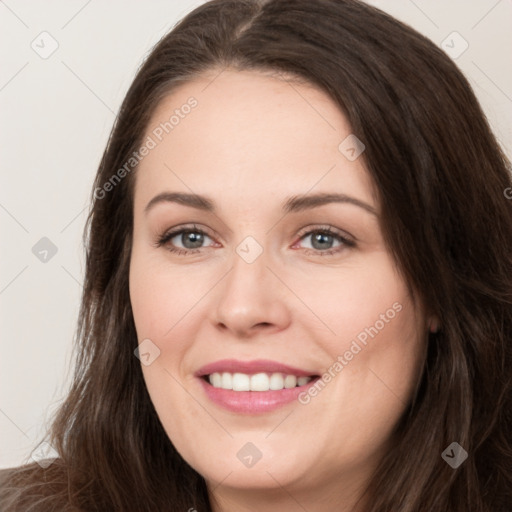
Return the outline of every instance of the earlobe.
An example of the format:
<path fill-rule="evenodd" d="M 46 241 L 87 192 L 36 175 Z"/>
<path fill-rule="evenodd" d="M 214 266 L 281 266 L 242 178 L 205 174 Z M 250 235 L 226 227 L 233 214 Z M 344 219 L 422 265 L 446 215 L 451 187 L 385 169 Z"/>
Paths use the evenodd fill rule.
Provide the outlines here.
<path fill-rule="evenodd" d="M 433 333 L 437 333 L 438 332 L 440 327 L 440 323 L 438 317 L 434 315 L 430 317 L 428 325 L 429 327 L 429 332 Z"/>

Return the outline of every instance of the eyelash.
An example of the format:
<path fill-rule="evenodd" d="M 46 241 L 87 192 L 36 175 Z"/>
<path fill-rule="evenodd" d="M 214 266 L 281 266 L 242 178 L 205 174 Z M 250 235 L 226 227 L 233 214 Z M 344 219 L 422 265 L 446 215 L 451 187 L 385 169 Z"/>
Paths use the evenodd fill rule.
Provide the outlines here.
<path fill-rule="evenodd" d="M 357 244 L 352 240 L 348 239 L 330 226 L 319 226 L 299 234 L 299 241 L 306 237 L 315 233 L 319 233 L 335 237 L 343 244 L 337 248 L 324 250 L 306 249 L 306 254 L 310 254 L 322 256 L 329 256 L 334 255 L 340 252 L 345 248 L 354 248 Z M 171 239 L 178 235 L 185 233 L 197 233 L 208 236 L 213 239 L 207 232 L 194 225 L 190 227 L 183 226 L 165 233 L 158 238 L 154 246 L 159 247 L 165 246 Z M 204 248 L 184 249 L 168 246 L 166 248 L 169 252 L 174 253 L 180 256 L 185 256 L 199 252 Z"/>

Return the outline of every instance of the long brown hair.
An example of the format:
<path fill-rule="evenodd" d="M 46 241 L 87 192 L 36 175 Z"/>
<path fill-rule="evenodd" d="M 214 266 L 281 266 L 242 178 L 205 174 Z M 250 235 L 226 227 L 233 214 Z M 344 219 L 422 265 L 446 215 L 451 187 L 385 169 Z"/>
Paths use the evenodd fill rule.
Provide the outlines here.
<path fill-rule="evenodd" d="M 354 134 L 365 144 L 364 160 L 381 197 L 383 235 L 404 277 L 430 311 L 439 317 L 442 329 L 428 338 L 427 355 L 417 395 L 395 428 L 392 447 L 367 487 L 368 512 L 510 512 L 512 500 L 512 203 L 503 192 L 511 187 L 510 164 L 503 154 L 466 79 L 447 56 L 425 37 L 384 13 L 357 0 L 213 0 L 192 11 L 158 43 L 140 69 L 125 98 L 98 170 L 85 231 L 86 271 L 76 339 L 78 349 L 74 382 L 52 425 L 49 440 L 60 456 L 45 470 L 33 463 L 11 470 L 0 491 L 2 510 L 163 511 L 212 510 L 204 479 L 181 458 L 166 435 L 148 395 L 138 359 L 132 354 L 138 343 L 129 299 L 128 280 L 133 220 L 133 171 L 105 194 L 97 193 L 140 146 L 155 106 L 176 87 L 211 69 L 276 71 L 305 80 L 326 92 L 347 116 Z M 440 455 L 454 441 L 468 451 L 468 459 L 454 470 Z"/>

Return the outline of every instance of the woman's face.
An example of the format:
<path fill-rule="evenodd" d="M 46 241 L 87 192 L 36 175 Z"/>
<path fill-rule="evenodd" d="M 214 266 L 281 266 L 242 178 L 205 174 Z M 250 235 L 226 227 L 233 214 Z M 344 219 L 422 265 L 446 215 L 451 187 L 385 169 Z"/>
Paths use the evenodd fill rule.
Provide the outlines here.
<path fill-rule="evenodd" d="M 226 495 L 242 490 L 285 489 L 296 500 L 322 489 L 324 499 L 363 483 L 387 448 L 386 442 L 410 399 L 420 375 L 425 327 L 424 315 L 416 308 L 383 240 L 377 196 L 346 118 L 328 96 L 317 89 L 254 72 L 225 71 L 183 85 L 159 104 L 144 137 L 148 149 L 137 170 L 134 198 L 134 235 L 130 271 L 130 295 L 139 343 L 144 378 L 152 401 L 168 437 L 187 462 Z M 157 241 L 170 233 L 160 247 Z"/>

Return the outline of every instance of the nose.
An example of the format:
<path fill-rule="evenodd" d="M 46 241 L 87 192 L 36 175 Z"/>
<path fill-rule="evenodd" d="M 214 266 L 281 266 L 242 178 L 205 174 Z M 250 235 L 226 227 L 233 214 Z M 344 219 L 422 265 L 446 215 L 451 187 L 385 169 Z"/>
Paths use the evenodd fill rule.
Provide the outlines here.
<path fill-rule="evenodd" d="M 265 250 L 258 258 L 250 263 L 234 252 L 232 260 L 232 267 L 220 284 L 217 288 L 213 309 L 213 321 L 217 329 L 231 333 L 233 337 L 249 339 L 262 333 L 266 335 L 278 332 L 286 328 L 290 324 L 291 314 L 289 307 L 290 293 L 277 276 L 279 272 L 274 269 L 269 268 L 269 259 Z"/>

